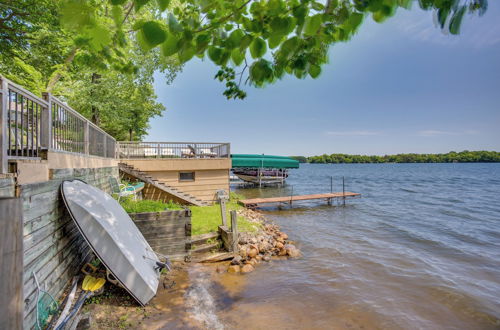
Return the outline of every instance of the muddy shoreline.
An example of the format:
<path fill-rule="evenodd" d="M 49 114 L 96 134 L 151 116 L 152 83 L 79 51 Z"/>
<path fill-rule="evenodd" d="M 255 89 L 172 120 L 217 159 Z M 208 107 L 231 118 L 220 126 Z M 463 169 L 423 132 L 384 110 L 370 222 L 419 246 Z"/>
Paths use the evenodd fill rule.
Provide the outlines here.
<path fill-rule="evenodd" d="M 246 274 L 258 269 L 260 265 L 270 265 L 274 262 L 285 262 L 288 258 L 300 256 L 300 252 L 276 224 L 272 223 L 259 212 L 250 210 L 239 210 L 240 214 L 249 220 L 260 224 L 261 229 L 255 233 L 240 233 L 238 242 L 239 252 L 233 260 L 207 264 L 178 262 L 173 264 L 172 271 L 162 274 L 157 294 L 146 307 L 141 307 L 129 296 L 125 290 L 109 285 L 103 295 L 95 297 L 84 306 L 83 310 L 84 320 L 81 324 L 80 329 L 180 329 L 222 329 L 227 326 L 217 316 L 218 312 L 229 311 L 240 299 L 239 295 L 247 285 L 248 278 Z M 238 326 L 234 324 L 230 328 Z"/>

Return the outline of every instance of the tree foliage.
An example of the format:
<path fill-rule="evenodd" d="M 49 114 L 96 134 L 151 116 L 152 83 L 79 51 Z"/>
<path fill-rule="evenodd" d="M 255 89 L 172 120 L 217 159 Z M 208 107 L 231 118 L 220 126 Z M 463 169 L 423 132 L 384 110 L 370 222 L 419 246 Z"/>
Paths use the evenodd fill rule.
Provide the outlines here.
<path fill-rule="evenodd" d="M 165 107 L 157 102 L 153 86 L 153 75 L 155 71 L 164 72 L 168 82 L 172 81 L 180 67 L 174 59 L 163 56 L 159 49 L 145 50 L 139 37 L 135 33 L 131 33 L 135 19 L 144 19 L 149 21 L 150 30 L 154 30 L 154 19 L 158 18 L 151 9 L 134 15 L 134 20 L 126 19 L 127 13 L 108 1 L 74 1 L 70 2 L 51 0 L 18 0 L 14 1 L 1 1 L 0 6 L 0 36 L 0 73 L 38 95 L 45 91 L 49 91 L 98 124 L 117 139 L 139 139 L 145 135 L 151 117 L 160 115 Z"/>
<path fill-rule="evenodd" d="M 402 154 L 379 156 L 356 155 L 338 154 L 324 155 L 308 157 L 307 160 L 310 163 L 332 163 L 336 164 L 341 163 L 433 163 L 476 162 L 500 162 L 500 152 L 490 151 L 469 151 L 455 152 L 454 151 L 444 154 L 417 154 L 413 153 L 407 154 Z"/>
<path fill-rule="evenodd" d="M 300 79 L 310 76 L 316 79 L 321 73 L 321 68 L 328 60 L 328 50 L 332 44 L 349 40 L 356 32 L 366 16 L 371 16 L 376 22 L 381 22 L 394 15 L 399 8 L 410 8 L 413 0 L 330 0 L 324 1 L 302 0 L 142 0 L 109 0 L 114 21 L 101 22 L 97 7 L 81 0 L 65 0 L 62 12 L 63 20 L 78 30 L 82 30 L 85 42 L 93 44 L 98 53 L 108 50 L 109 56 L 102 56 L 108 61 L 113 60 L 126 70 L 128 64 L 115 50 L 124 44 L 123 35 L 129 33 L 120 22 L 123 15 L 135 23 L 131 27 L 144 50 L 160 48 L 165 56 L 173 56 L 182 64 L 196 57 L 207 57 L 221 69 L 215 77 L 224 80 L 227 88 L 224 94 L 227 98 L 244 98 L 246 94 L 241 89 L 242 81 L 260 87 L 278 80 L 286 75 L 292 75 Z M 418 0 L 418 7 L 435 12 L 441 28 L 453 34 L 459 34 L 462 19 L 467 12 L 483 14 L 487 8 L 487 0 Z M 240 67 L 235 74 L 227 74 L 227 66 Z M 145 17 L 141 14 L 147 11 L 154 17 Z"/>

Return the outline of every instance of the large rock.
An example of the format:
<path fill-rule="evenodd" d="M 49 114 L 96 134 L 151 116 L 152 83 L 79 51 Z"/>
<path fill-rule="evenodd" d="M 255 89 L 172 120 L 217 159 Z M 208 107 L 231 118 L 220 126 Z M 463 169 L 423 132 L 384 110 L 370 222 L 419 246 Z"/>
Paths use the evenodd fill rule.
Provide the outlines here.
<path fill-rule="evenodd" d="M 244 259 L 248 258 L 247 257 L 247 250 L 246 246 L 242 246 L 244 247 L 241 247 L 239 251 L 239 255 Z"/>
<path fill-rule="evenodd" d="M 288 235 L 286 233 L 282 232 L 281 231 L 280 236 L 284 239 L 282 240 L 287 240 L 288 239 Z"/>
<path fill-rule="evenodd" d="M 250 264 L 248 264 L 244 265 L 241 269 L 241 273 L 249 273 L 253 271 L 254 271 L 254 267 Z"/>
<path fill-rule="evenodd" d="M 280 242 L 276 242 L 275 247 L 279 249 L 282 249 L 284 246 L 284 244 Z"/>
<path fill-rule="evenodd" d="M 231 265 L 240 265 L 242 261 L 242 257 L 240 255 L 236 255 L 231 261 Z"/>
<path fill-rule="evenodd" d="M 247 253 L 248 257 L 253 258 L 257 256 L 258 252 L 258 250 L 254 248 L 249 248 L 251 249 L 248 249 Z"/>
<path fill-rule="evenodd" d="M 230 265 L 227 271 L 229 272 L 227 273 L 240 273 L 240 269 L 241 270 L 239 265 Z"/>
<path fill-rule="evenodd" d="M 285 246 L 286 254 L 289 255 L 291 257 L 296 257 L 300 256 L 300 250 L 297 249 L 294 245 L 288 244 Z"/>
<path fill-rule="evenodd" d="M 278 256 L 283 256 L 287 255 L 287 253 L 286 249 L 282 248 L 280 250 L 279 248 Z"/>

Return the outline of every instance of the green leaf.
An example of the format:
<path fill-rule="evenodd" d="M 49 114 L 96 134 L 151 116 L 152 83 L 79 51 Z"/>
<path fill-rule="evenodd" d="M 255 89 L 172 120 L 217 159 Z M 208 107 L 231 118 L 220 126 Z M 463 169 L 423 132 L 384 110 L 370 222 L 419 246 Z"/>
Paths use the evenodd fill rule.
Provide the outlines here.
<path fill-rule="evenodd" d="M 143 20 L 141 19 L 139 20 L 133 24 L 132 29 L 136 31 L 142 29 L 143 26 L 146 22 L 146 20 Z"/>
<path fill-rule="evenodd" d="M 442 29 L 444 28 L 447 18 L 450 12 L 450 9 L 448 8 L 440 8 L 437 13 L 438 21 Z"/>
<path fill-rule="evenodd" d="M 170 3 L 170 0 L 157 0 L 158 6 L 161 12 L 165 11 L 168 7 Z"/>
<path fill-rule="evenodd" d="M 251 65 L 249 73 L 250 74 L 250 78 L 253 83 L 258 86 L 262 86 L 266 81 L 270 81 L 273 77 L 273 73 L 272 64 L 268 61 L 264 59 L 259 59 L 261 60 L 256 61 Z"/>
<path fill-rule="evenodd" d="M 273 34 L 275 35 L 271 35 L 268 40 L 269 46 L 272 49 L 276 48 L 281 43 L 284 38 L 283 35 L 279 34 Z"/>
<path fill-rule="evenodd" d="M 317 14 L 313 16 L 311 16 L 306 18 L 305 23 L 304 34 L 310 36 L 311 36 L 315 35 L 321 26 L 322 22 L 322 14 Z"/>
<path fill-rule="evenodd" d="M 166 41 L 161 45 L 162 54 L 167 57 L 172 55 L 178 52 L 179 48 L 179 41 L 178 37 L 172 34 L 169 34 Z"/>
<path fill-rule="evenodd" d="M 116 26 L 121 26 L 123 21 L 123 8 L 120 6 L 113 6 L 111 10 L 111 13 Z"/>
<path fill-rule="evenodd" d="M 251 35 L 247 34 L 248 35 L 243 36 L 240 42 L 240 46 L 239 47 L 241 51 L 242 51 L 246 50 L 251 43 L 253 39 L 253 37 Z"/>
<path fill-rule="evenodd" d="M 144 23 L 141 29 L 144 39 L 148 46 L 152 48 L 164 42 L 167 38 L 167 33 L 161 24 L 155 21 L 151 21 Z"/>
<path fill-rule="evenodd" d="M 177 20 L 175 16 L 171 13 L 169 13 L 168 16 L 168 22 L 169 30 L 174 33 L 179 33 L 183 31 L 183 29 L 181 25 Z"/>
<path fill-rule="evenodd" d="M 232 49 L 240 46 L 242 38 L 245 36 L 244 32 L 240 29 L 236 29 L 238 30 L 234 30 L 229 36 L 227 40 L 227 45 L 228 49 Z"/>
<path fill-rule="evenodd" d="M 209 34 L 199 34 L 196 38 L 196 52 L 199 53 L 203 53 L 209 45 L 211 37 Z"/>
<path fill-rule="evenodd" d="M 190 43 L 186 43 L 180 50 L 178 53 L 179 60 L 181 64 L 186 62 L 188 61 L 195 55 L 196 51 L 195 46 Z"/>
<path fill-rule="evenodd" d="M 127 0 L 112 0 L 110 1 L 112 5 L 120 5 L 124 4 Z"/>
<path fill-rule="evenodd" d="M 462 6 L 459 10 L 455 12 L 455 13 L 450 21 L 450 25 L 449 29 L 451 34 L 458 35 L 460 32 L 461 23 L 466 10 L 466 6 Z"/>
<path fill-rule="evenodd" d="M 352 13 L 348 20 L 350 26 L 352 31 L 355 31 L 362 22 L 364 17 L 364 15 L 360 13 Z"/>
<path fill-rule="evenodd" d="M 298 37 L 294 36 L 283 43 L 280 48 L 280 55 L 284 56 L 285 58 L 289 58 L 294 55 L 296 48 L 297 50 L 298 42 Z"/>
<path fill-rule="evenodd" d="M 135 11 L 137 12 L 138 11 L 151 0 L 134 0 Z"/>
<path fill-rule="evenodd" d="M 222 55 L 222 49 L 218 47 L 214 46 L 210 46 L 208 49 L 208 56 L 213 62 L 217 64 L 220 60 Z"/>
<path fill-rule="evenodd" d="M 262 57 L 266 52 L 267 50 L 267 46 L 265 41 L 261 38 L 255 38 L 250 45 L 250 51 L 251 55 L 254 59 Z"/>
<path fill-rule="evenodd" d="M 244 61 L 245 57 L 245 52 L 242 52 L 240 49 L 236 48 L 232 50 L 231 54 L 231 58 L 235 65 L 238 66 Z"/>
<path fill-rule="evenodd" d="M 111 38 L 109 30 L 102 26 L 98 25 L 96 25 L 89 29 L 87 32 L 91 39 L 89 41 L 89 45 L 93 48 L 98 51 L 102 50 L 103 48 L 111 42 Z"/>
<path fill-rule="evenodd" d="M 312 78 L 317 78 L 321 73 L 321 67 L 313 64 L 314 65 L 310 65 L 308 72 Z"/>

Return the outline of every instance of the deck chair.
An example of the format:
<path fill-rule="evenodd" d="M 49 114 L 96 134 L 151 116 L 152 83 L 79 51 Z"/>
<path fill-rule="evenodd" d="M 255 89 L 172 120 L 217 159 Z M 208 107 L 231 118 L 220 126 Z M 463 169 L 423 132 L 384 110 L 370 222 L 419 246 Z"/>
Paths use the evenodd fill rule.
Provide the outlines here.
<path fill-rule="evenodd" d="M 137 200 L 137 193 L 141 191 L 144 187 L 146 185 L 142 182 L 140 182 L 134 185 L 127 185 L 118 183 L 118 180 L 114 177 L 110 177 L 109 179 L 112 192 L 112 195 L 117 197 L 118 202 L 123 197 L 129 196 L 133 196 L 133 200 Z"/>
<path fill-rule="evenodd" d="M 192 158 L 196 157 L 196 152 L 195 148 L 194 148 L 190 145 L 189 144 L 187 149 L 181 149 L 181 156 L 184 158 Z"/>
<path fill-rule="evenodd" d="M 217 153 L 213 152 L 211 149 L 207 148 L 203 149 L 199 149 L 199 155 L 203 157 L 211 158 L 215 158 L 217 155 Z"/>

